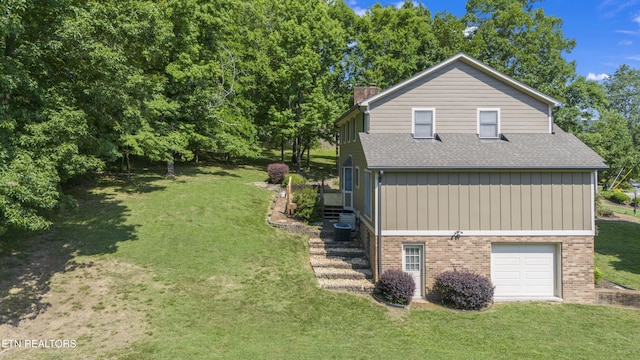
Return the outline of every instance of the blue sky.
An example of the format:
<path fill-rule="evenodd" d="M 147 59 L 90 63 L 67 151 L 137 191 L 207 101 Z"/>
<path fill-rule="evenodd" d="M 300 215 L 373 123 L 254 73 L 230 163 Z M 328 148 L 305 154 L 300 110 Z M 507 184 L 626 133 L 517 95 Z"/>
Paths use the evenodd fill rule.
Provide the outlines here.
<path fill-rule="evenodd" d="M 565 37 L 576 39 L 577 45 L 570 54 L 565 54 L 566 59 L 576 61 L 578 74 L 593 80 L 601 80 L 609 74 L 613 73 L 621 64 L 626 64 L 636 69 L 640 69 L 640 0 L 548 0 L 536 3 L 536 7 L 542 7 L 547 15 L 553 15 L 563 20 L 563 30 Z M 422 4 L 430 10 L 432 14 L 446 10 L 456 16 L 462 16 L 465 12 L 466 0 L 421 0 Z M 400 6 L 405 2 L 398 0 L 393 1 L 379 0 L 345 0 L 357 14 L 363 14 L 369 7 L 378 2 L 384 5 Z"/>

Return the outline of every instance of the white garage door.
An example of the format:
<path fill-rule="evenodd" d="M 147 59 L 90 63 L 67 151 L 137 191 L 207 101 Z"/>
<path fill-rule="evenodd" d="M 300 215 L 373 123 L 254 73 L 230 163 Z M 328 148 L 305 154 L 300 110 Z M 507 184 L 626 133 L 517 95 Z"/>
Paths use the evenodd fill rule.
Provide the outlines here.
<path fill-rule="evenodd" d="M 519 244 L 492 244 L 491 272 L 493 283 L 495 287 L 494 298 L 512 299 L 541 298 L 554 297 L 555 293 L 556 273 L 556 246 L 548 244 L 525 245 Z"/>

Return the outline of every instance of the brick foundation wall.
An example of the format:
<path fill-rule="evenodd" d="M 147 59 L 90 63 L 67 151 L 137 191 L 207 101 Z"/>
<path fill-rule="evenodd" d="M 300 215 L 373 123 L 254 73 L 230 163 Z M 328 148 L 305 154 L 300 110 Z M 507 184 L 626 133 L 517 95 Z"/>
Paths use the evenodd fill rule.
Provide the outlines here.
<path fill-rule="evenodd" d="M 359 239 L 361 240 L 365 250 L 367 258 L 368 258 L 375 282 L 378 280 L 377 265 L 377 239 L 374 233 L 365 226 L 361 224 L 359 232 Z"/>
<path fill-rule="evenodd" d="M 538 243 L 561 244 L 561 296 L 565 302 L 576 303 L 594 303 L 593 257 L 594 247 L 592 236 L 550 237 L 484 237 L 462 236 L 455 240 L 450 237 L 383 237 L 382 271 L 402 268 L 402 244 L 420 244 L 424 245 L 425 271 L 425 293 L 428 293 L 433 285 L 435 275 L 447 270 L 471 270 L 491 278 L 491 243 Z"/>

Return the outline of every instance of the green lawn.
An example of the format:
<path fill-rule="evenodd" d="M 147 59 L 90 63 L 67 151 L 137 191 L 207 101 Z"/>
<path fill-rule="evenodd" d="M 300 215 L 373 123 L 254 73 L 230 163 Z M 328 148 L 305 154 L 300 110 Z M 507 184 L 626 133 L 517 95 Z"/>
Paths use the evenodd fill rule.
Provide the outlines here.
<path fill-rule="evenodd" d="M 604 278 L 623 285 L 631 287 L 635 289 L 640 289 L 640 224 L 626 221 L 598 221 L 599 234 L 595 239 L 595 266 L 602 270 Z"/>
<path fill-rule="evenodd" d="M 612 202 L 607 202 L 606 201 L 605 206 L 612 210 L 615 213 L 632 216 L 634 216 L 633 210 L 634 210 L 632 206 L 617 204 L 616 204 Z M 640 217 L 640 209 L 637 209 L 635 217 Z"/>
<path fill-rule="evenodd" d="M 182 175 L 175 180 L 163 179 L 150 170 L 137 176 L 131 185 L 114 180 L 104 180 L 95 187 L 76 191 L 81 207 L 58 218 L 49 240 L 60 244 L 61 259 L 82 262 L 108 259 L 137 265 L 153 274 L 136 288 L 135 295 L 123 297 L 121 307 L 145 305 L 149 336 L 131 346 L 124 347 L 111 343 L 110 357 L 136 359 L 184 359 L 207 358 L 248 359 L 381 359 L 406 358 L 425 359 L 624 359 L 637 358 L 640 341 L 640 311 L 600 306 L 540 303 L 516 303 L 495 305 L 490 311 L 479 313 L 458 312 L 444 309 L 414 309 L 409 312 L 388 309 L 363 296 L 330 292 L 319 289 L 308 262 L 307 239 L 270 228 L 265 220 L 272 193 L 249 183 L 266 179 L 265 169 L 181 166 L 177 169 Z M 601 237 L 596 248 L 601 251 L 606 238 L 628 231 L 611 229 L 615 224 L 601 223 Z M 91 358 L 80 342 L 72 357 Z M 96 317 L 95 332 L 105 331 Z M 614 255 L 622 257 L 626 249 L 620 248 Z M 633 259 L 623 256 L 626 268 Z"/>

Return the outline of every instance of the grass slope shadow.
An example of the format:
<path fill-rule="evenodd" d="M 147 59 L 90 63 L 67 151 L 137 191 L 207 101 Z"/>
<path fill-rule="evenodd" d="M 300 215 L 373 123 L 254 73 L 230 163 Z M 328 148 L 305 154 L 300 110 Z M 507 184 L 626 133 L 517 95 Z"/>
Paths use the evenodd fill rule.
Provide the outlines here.
<path fill-rule="evenodd" d="M 615 256 L 616 261 L 610 263 L 612 267 L 619 271 L 624 271 L 635 274 L 640 274 L 640 224 L 626 221 L 621 221 L 610 220 L 606 221 L 598 221 L 599 234 L 595 239 L 595 252 L 602 255 L 606 255 Z"/>
<path fill-rule="evenodd" d="M 59 272 L 67 272 L 79 267 L 91 267 L 93 262 L 77 263 L 76 256 L 106 254 L 115 252 L 119 242 L 136 240 L 135 225 L 126 224 L 128 209 L 109 194 L 93 193 L 86 190 L 77 190 L 74 194 L 78 200 L 78 208 L 58 214 L 54 220 L 54 224 L 50 230 L 36 235 L 18 231 L 9 232 L 0 238 L 0 324 L 19 325 L 21 321 L 35 318 L 50 306 L 46 301 L 45 295 L 50 291 L 50 281 L 53 275 Z"/>

